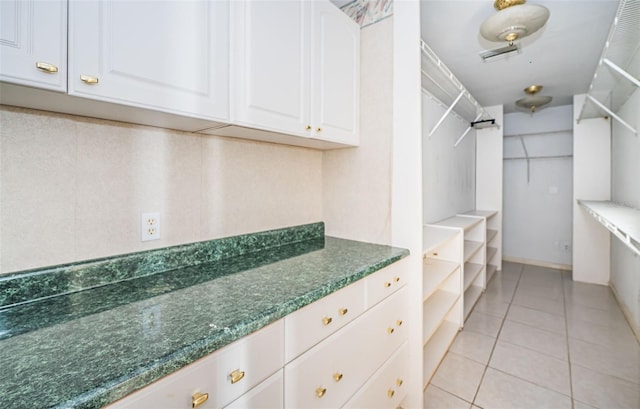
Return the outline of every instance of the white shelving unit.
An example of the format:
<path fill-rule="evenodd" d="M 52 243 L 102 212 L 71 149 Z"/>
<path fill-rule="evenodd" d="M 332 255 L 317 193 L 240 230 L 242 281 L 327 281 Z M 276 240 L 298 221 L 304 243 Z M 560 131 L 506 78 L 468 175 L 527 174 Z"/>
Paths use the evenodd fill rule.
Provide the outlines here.
<path fill-rule="evenodd" d="M 614 21 L 612 25 L 587 95 L 578 116 L 578 123 L 583 119 L 594 118 L 609 115 L 638 136 L 637 125 L 628 123 L 616 114 L 629 98 L 640 84 L 640 49 L 637 45 L 640 41 L 640 34 L 638 16 L 640 12 L 640 3 L 636 0 L 621 0 Z"/>
<path fill-rule="evenodd" d="M 500 271 L 502 266 L 501 259 L 501 249 L 502 245 L 499 232 L 500 230 L 498 211 L 492 210 L 475 210 L 463 214 L 463 216 L 474 216 L 484 218 L 486 226 L 486 281 L 485 286 L 490 282 L 496 271 Z"/>
<path fill-rule="evenodd" d="M 447 227 L 456 229 L 462 234 L 463 240 L 462 274 L 463 288 L 463 317 L 466 319 L 486 286 L 486 225 L 485 218 L 476 216 L 466 215 L 458 215 L 439 222 L 435 224 L 436 226 Z"/>
<path fill-rule="evenodd" d="M 596 201 L 578 200 L 578 204 L 580 205 L 599 222 L 603 225 L 620 240 L 639 256 L 640 254 L 640 210 L 632 208 L 609 201 Z"/>
<path fill-rule="evenodd" d="M 462 283 L 462 263 L 464 247 L 463 237 L 461 229 L 428 225 L 423 227 L 423 380 L 423 389 L 427 386 L 436 369 L 448 350 L 456 335 L 461 328 L 463 322 Z"/>

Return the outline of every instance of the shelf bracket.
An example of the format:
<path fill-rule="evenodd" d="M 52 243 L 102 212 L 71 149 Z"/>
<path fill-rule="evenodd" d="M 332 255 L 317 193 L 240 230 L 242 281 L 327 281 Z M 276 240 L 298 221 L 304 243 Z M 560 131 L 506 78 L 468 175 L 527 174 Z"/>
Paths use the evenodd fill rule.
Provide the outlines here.
<path fill-rule="evenodd" d="M 605 58 L 601 61 L 613 69 L 635 85 L 636 87 L 640 87 L 640 81 L 634 77 L 630 74 L 607 58 Z"/>
<path fill-rule="evenodd" d="M 470 125 L 454 144 L 454 148 L 456 148 L 461 142 L 468 133 L 472 128 L 472 126 Z M 483 113 L 480 113 L 474 120 L 473 122 L 475 122 L 479 120 L 482 117 Z"/>
<path fill-rule="evenodd" d="M 612 111 L 607 107 L 596 99 L 590 95 L 587 95 L 587 98 L 597 106 L 608 114 L 630 130 L 636 135 L 638 135 L 638 133 L 636 129 L 625 121 L 615 113 Z"/>
<path fill-rule="evenodd" d="M 433 134 L 439 127 L 452 110 L 455 106 L 460 100 L 464 94 L 466 90 L 462 90 L 458 96 L 453 102 L 440 119 L 431 130 L 428 135 L 430 138 Z"/>

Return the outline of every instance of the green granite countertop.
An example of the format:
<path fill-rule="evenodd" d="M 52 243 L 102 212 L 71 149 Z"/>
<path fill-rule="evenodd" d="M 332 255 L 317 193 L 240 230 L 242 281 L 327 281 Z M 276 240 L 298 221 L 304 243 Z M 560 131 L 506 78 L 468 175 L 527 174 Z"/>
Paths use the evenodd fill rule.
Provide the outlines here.
<path fill-rule="evenodd" d="M 100 408 L 210 353 L 406 256 L 408 250 L 324 236 L 324 226 L 319 223 L 305 226 L 206 242 L 207 254 L 203 253 L 203 244 L 177 247 L 107 259 L 52 268 L 45 271 L 30 271 L 0 277 L 0 408 Z M 104 283 L 95 277 L 112 277 Z M 123 265 L 128 266 L 128 272 L 123 273 Z"/>

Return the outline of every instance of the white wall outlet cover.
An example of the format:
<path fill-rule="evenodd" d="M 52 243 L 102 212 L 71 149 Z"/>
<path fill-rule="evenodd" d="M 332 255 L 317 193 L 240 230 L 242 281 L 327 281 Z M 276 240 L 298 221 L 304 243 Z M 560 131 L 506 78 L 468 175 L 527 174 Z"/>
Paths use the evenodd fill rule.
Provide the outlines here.
<path fill-rule="evenodd" d="M 152 212 L 150 213 L 141 213 L 141 241 L 157 240 L 161 238 L 160 212 Z"/>

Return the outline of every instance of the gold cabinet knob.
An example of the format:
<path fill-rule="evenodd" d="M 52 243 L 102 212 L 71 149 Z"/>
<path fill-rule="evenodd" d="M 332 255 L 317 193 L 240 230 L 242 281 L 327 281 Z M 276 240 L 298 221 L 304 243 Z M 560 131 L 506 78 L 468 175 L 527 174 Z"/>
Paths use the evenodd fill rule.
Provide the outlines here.
<path fill-rule="evenodd" d="M 58 72 L 58 67 L 52 64 L 51 64 L 44 62 L 36 62 L 36 68 L 44 72 L 49 73 L 54 73 Z"/>
<path fill-rule="evenodd" d="M 244 378 L 245 374 L 245 372 L 238 369 L 236 369 L 229 374 L 229 379 L 232 385 L 238 382 Z"/>
<path fill-rule="evenodd" d="M 397 379 L 396 380 L 396 384 L 398 387 L 402 386 L 403 382 L 403 380 L 399 378 Z"/>
<path fill-rule="evenodd" d="M 320 387 L 316 389 L 316 395 L 318 398 L 322 398 L 325 394 L 326 392 L 326 388 L 324 388 Z"/>
<path fill-rule="evenodd" d="M 403 321 L 401 320 L 397 320 L 396 323 L 397 326 L 401 326 L 403 323 Z"/>
<path fill-rule="evenodd" d="M 392 398 L 394 396 L 395 392 L 393 389 L 389 389 L 387 392 L 387 396 L 390 398 Z"/>
<path fill-rule="evenodd" d="M 348 313 L 348 309 L 346 308 L 341 308 L 338 310 L 340 315 L 343 316 L 347 314 Z"/>
<path fill-rule="evenodd" d="M 202 393 L 198 392 L 192 395 L 192 408 L 197 408 L 208 400 L 208 393 Z"/>
<path fill-rule="evenodd" d="M 397 283 L 398 282 L 400 281 L 400 277 L 394 277 L 393 281 Z"/>
<path fill-rule="evenodd" d="M 338 372 L 337 372 L 333 374 L 333 379 L 334 377 L 335 382 L 339 382 L 343 377 L 343 374 Z"/>
<path fill-rule="evenodd" d="M 321 132 L 322 130 L 322 128 L 318 127 L 316 129 L 317 132 Z"/>
<path fill-rule="evenodd" d="M 99 79 L 97 77 L 86 75 L 81 75 L 80 78 L 82 81 L 88 84 L 97 84 L 99 83 Z"/>
<path fill-rule="evenodd" d="M 305 130 L 311 130 L 312 129 L 311 125 L 306 125 L 305 128 Z"/>
<path fill-rule="evenodd" d="M 322 318 L 322 322 L 325 326 L 330 324 L 332 322 L 332 318 L 330 317 L 326 317 L 326 316 Z"/>
<path fill-rule="evenodd" d="M 390 327 L 387 328 L 387 333 L 390 334 L 392 334 L 394 332 L 394 328 Z"/>
<path fill-rule="evenodd" d="M 391 283 L 389 282 L 385 282 L 384 284 L 384 288 L 385 287 L 387 288 L 391 286 Z"/>

